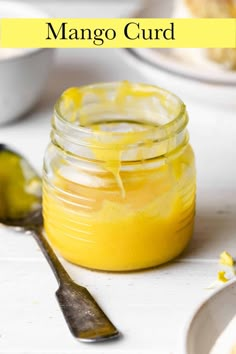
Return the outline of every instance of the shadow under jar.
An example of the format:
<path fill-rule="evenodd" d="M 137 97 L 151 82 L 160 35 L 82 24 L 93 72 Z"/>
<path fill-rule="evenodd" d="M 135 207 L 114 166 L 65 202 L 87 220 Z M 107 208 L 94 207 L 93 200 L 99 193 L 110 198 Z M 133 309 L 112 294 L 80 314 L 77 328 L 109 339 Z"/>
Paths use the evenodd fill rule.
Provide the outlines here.
<path fill-rule="evenodd" d="M 188 134 L 186 129 L 188 118 L 185 107 L 181 100 L 169 92 L 154 86 L 124 82 L 93 85 L 79 88 L 71 88 L 65 91 L 56 104 L 52 122 L 51 141 L 45 154 L 43 184 L 43 212 L 45 229 L 48 238 L 65 259 L 76 264 L 93 269 L 112 271 L 124 271 L 141 269 L 155 266 L 168 261 L 179 255 L 187 245 L 193 233 L 196 182 L 193 151 L 188 142 Z"/>

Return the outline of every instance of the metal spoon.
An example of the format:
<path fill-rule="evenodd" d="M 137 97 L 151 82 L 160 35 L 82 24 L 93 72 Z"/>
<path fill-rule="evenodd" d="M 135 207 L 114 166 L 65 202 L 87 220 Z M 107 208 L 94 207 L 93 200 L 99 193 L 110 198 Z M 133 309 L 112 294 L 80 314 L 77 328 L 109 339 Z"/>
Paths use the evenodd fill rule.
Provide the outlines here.
<path fill-rule="evenodd" d="M 33 235 L 56 276 L 59 286 L 56 295 L 60 306 L 69 327 L 73 335 L 80 340 L 84 342 L 95 342 L 109 340 L 119 336 L 119 332 L 100 308 L 86 288 L 80 286 L 73 281 L 65 270 L 42 232 L 43 225 L 41 203 L 41 181 L 38 175 L 26 160 L 20 155 L 5 145 L 0 143 L 0 224 L 15 228 L 15 229 L 29 233 Z"/>

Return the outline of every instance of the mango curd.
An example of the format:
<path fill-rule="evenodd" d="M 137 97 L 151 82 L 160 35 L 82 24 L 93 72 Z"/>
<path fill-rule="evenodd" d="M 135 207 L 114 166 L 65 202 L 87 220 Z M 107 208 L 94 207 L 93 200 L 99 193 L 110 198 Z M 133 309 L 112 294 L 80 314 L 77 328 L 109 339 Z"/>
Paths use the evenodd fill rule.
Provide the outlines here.
<path fill-rule="evenodd" d="M 66 260 L 82 266 L 100 270 L 117 271 L 126 271 L 146 268 L 158 265 L 168 261 L 179 255 L 187 245 L 193 233 L 195 206 L 195 177 L 194 156 L 188 141 L 188 135 L 186 129 L 188 118 L 184 105 L 177 97 L 166 91 L 153 86 L 123 82 L 119 83 L 100 84 L 86 87 L 67 89 L 56 104 L 52 125 L 51 141 L 45 156 L 43 186 L 43 210 L 45 230 L 50 241 Z"/>

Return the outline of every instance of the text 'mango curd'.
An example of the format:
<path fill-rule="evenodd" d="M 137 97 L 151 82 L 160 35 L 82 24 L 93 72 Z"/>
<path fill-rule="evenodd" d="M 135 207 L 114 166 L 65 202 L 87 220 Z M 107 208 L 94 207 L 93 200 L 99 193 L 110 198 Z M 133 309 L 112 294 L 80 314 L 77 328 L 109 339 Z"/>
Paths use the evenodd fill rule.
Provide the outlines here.
<path fill-rule="evenodd" d="M 157 87 L 126 82 L 93 85 L 79 88 L 71 88 L 64 92 L 56 104 L 52 123 L 51 142 L 45 155 L 43 193 L 43 211 L 46 234 L 51 242 L 64 258 L 76 264 L 95 269 L 115 271 L 123 271 L 147 268 L 169 261 L 181 253 L 190 240 L 193 230 L 195 207 L 195 177 L 194 156 L 188 141 L 188 135 L 186 129 L 188 118 L 184 104 L 174 95 Z"/>

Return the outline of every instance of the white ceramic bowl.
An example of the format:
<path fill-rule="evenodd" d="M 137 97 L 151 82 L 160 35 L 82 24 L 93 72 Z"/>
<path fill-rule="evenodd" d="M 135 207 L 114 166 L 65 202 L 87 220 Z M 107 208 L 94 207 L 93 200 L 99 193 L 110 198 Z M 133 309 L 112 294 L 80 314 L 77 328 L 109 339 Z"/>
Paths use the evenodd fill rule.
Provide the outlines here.
<path fill-rule="evenodd" d="M 228 71 L 224 70 L 215 64 L 200 59 L 193 62 L 190 61 L 188 55 L 183 59 L 180 59 L 175 50 L 158 48 L 135 48 L 131 49 L 122 49 L 123 56 L 131 66 L 144 75 L 147 81 L 172 91 L 182 98 L 184 101 L 190 98 L 197 100 L 203 103 L 214 105 L 221 105 L 236 108 L 236 71 Z M 139 10 L 134 13 L 129 14 L 130 17 L 139 18 L 170 18 L 173 13 L 175 0 L 146 0 Z M 184 49 L 189 51 L 194 55 L 194 49 Z"/>
<path fill-rule="evenodd" d="M 35 49 L 13 50 L 8 57 L 1 47 L 0 50 L 0 124 L 9 122 L 14 119 L 19 117 L 31 109 L 33 105 L 37 102 L 45 86 L 51 66 L 54 52 L 52 49 L 43 49 L 37 48 Z M 4 1 L 0 1 L 0 18 L 9 18 L 13 17 L 18 18 L 46 18 L 50 16 L 42 12 L 33 6 L 20 2 Z"/>
<path fill-rule="evenodd" d="M 216 341 L 236 314 L 236 280 L 234 279 L 218 290 L 207 300 L 203 302 L 195 312 L 193 316 L 190 320 L 185 332 L 184 339 L 184 347 L 181 354 L 209 354 Z M 230 343 L 230 334 L 227 340 L 223 344 L 223 349 L 218 351 L 222 354 L 231 352 L 230 345 L 232 349 L 232 344 L 236 344 L 236 342 Z M 233 330 L 234 334 L 233 339 L 236 340 L 236 331 L 234 326 Z"/>

